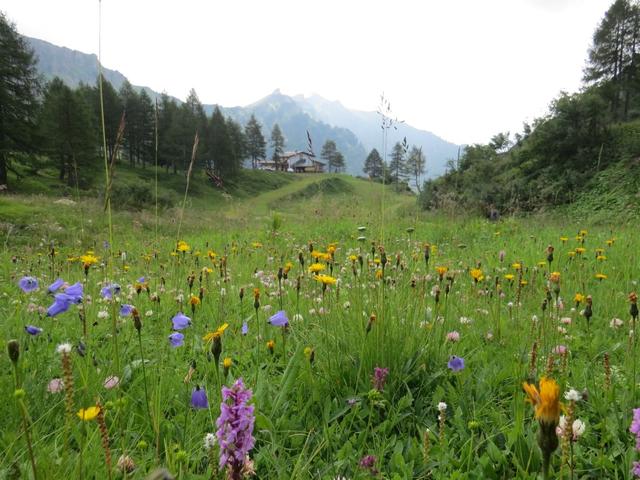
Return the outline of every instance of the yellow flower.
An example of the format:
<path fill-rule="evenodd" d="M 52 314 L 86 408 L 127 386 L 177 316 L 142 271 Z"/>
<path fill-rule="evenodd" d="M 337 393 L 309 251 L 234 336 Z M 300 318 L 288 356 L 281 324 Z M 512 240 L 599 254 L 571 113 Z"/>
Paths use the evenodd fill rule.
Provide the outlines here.
<path fill-rule="evenodd" d="M 263 247 L 263 244 L 259 242 L 254 242 L 250 245 L 252 245 L 252 247 L 258 249 Z"/>
<path fill-rule="evenodd" d="M 575 250 L 576 253 L 578 254 L 582 254 L 586 252 L 586 248 L 582 247 L 577 247 Z"/>
<path fill-rule="evenodd" d="M 522 266 L 520 263 L 513 263 L 512 266 L 516 271 L 521 270 Z"/>
<path fill-rule="evenodd" d="M 233 364 L 233 362 L 231 358 L 227 357 L 223 359 L 223 366 L 225 369 L 229 369 Z"/>
<path fill-rule="evenodd" d="M 216 259 L 217 255 L 214 251 L 210 250 L 209 249 L 207 254 L 209 258 L 213 261 Z"/>
<path fill-rule="evenodd" d="M 336 249 L 336 244 L 330 244 L 327 249 L 327 251 L 330 255 L 331 254 L 335 253 Z"/>
<path fill-rule="evenodd" d="M 444 266 L 438 266 L 437 268 L 436 266 L 436 271 L 441 279 L 448 270 L 448 267 Z"/>
<path fill-rule="evenodd" d="M 599 261 L 603 261 L 607 259 L 607 257 L 603 255 L 599 255 L 595 258 Z"/>
<path fill-rule="evenodd" d="M 580 293 L 576 293 L 574 297 L 574 302 L 576 302 L 578 304 L 584 302 L 585 298 L 585 296 L 584 295 Z"/>
<path fill-rule="evenodd" d="M 85 421 L 90 421 L 96 418 L 100 411 L 100 408 L 97 406 L 93 406 L 86 409 L 82 408 L 77 412 L 78 417 L 82 420 Z"/>
<path fill-rule="evenodd" d="M 191 296 L 189 302 L 190 305 L 195 306 L 200 305 L 201 302 L 198 296 L 192 295 Z"/>
<path fill-rule="evenodd" d="M 177 245 L 176 250 L 180 252 L 186 252 L 190 251 L 190 247 L 185 241 L 181 240 L 177 242 Z"/>
<path fill-rule="evenodd" d="M 568 241 L 568 237 L 566 236 L 561 236 L 560 239 L 563 242 L 561 243 L 566 243 Z"/>
<path fill-rule="evenodd" d="M 470 274 L 474 281 L 478 282 L 484 279 L 483 273 L 481 269 L 475 268 L 470 270 Z"/>
<path fill-rule="evenodd" d="M 546 266 L 546 262 L 544 261 L 539 261 L 537 265 L 542 268 L 544 268 Z"/>
<path fill-rule="evenodd" d="M 521 280 L 520 284 L 521 286 L 525 286 L 528 285 L 528 281 L 526 280 Z"/>
<path fill-rule="evenodd" d="M 326 268 L 323 264 L 317 263 L 315 263 L 310 265 L 309 270 L 310 273 L 317 273 L 326 269 Z"/>
<path fill-rule="evenodd" d="M 315 250 L 314 249 L 311 253 L 312 258 L 317 259 L 324 255 L 323 254 L 323 253 L 319 251 Z"/>
<path fill-rule="evenodd" d="M 606 244 L 610 247 L 612 246 L 615 240 L 613 239 L 608 239 L 607 241 L 606 239 Z"/>
<path fill-rule="evenodd" d="M 381 269 L 377 269 L 375 273 L 375 276 L 378 280 L 383 278 L 383 270 Z"/>
<path fill-rule="evenodd" d="M 309 346 L 304 349 L 304 353 L 305 357 L 310 358 L 311 355 L 313 351 L 312 347 L 309 347 Z"/>
<path fill-rule="evenodd" d="M 569 251 L 568 254 L 569 257 L 575 257 L 576 253 L 575 251 Z"/>
<path fill-rule="evenodd" d="M 549 279 L 552 283 L 559 283 L 560 281 L 560 272 L 555 271 L 550 274 Z"/>
<path fill-rule="evenodd" d="M 506 279 L 509 281 L 513 281 L 514 277 L 514 275 L 512 274 L 505 274 L 504 277 Z"/>
<path fill-rule="evenodd" d="M 83 263 L 84 267 L 86 268 L 97 263 L 98 261 L 98 257 L 94 256 L 91 252 L 86 254 L 79 257 L 80 262 Z"/>
<path fill-rule="evenodd" d="M 355 262 L 357 260 L 357 256 L 353 254 L 352 253 L 349 257 L 349 259 L 351 262 Z"/>
<path fill-rule="evenodd" d="M 273 340 L 269 340 L 266 344 L 267 348 L 272 352 L 273 352 L 275 345 L 275 341 Z"/>
<path fill-rule="evenodd" d="M 317 281 L 319 281 L 325 285 L 332 285 L 336 284 L 337 280 L 337 279 L 328 275 L 321 274 L 314 277 Z"/>
<path fill-rule="evenodd" d="M 229 325 L 228 323 L 224 323 L 214 332 L 210 332 L 206 334 L 203 338 L 204 341 L 208 342 L 212 341 L 216 338 L 222 337 L 221 336 L 228 327 Z"/>
<path fill-rule="evenodd" d="M 523 387 L 528 397 L 527 399 L 535 408 L 535 416 L 539 421 L 556 425 L 559 421 L 561 406 L 559 399 L 560 395 L 560 389 L 555 380 L 542 377 L 540 380 L 540 389 L 538 390 L 535 385 L 524 382 Z"/>
<path fill-rule="evenodd" d="M 580 229 L 579 235 L 583 237 L 587 235 L 587 230 L 583 229 L 581 231 Z"/>
<path fill-rule="evenodd" d="M 607 275 L 602 273 L 597 273 L 596 275 L 595 273 L 595 278 L 599 280 L 602 280 L 607 279 Z"/>

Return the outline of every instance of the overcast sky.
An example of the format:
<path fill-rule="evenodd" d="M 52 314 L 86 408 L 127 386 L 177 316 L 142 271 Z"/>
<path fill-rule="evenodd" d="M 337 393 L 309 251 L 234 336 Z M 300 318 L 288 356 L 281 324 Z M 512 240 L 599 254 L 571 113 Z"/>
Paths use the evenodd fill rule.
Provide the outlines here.
<path fill-rule="evenodd" d="M 279 87 L 286 94 L 315 93 L 353 109 L 374 110 L 383 91 L 398 118 L 456 143 L 487 142 L 493 134 L 503 131 L 520 132 L 523 123 L 545 113 L 550 101 L 561 91 L 577 92 L 593 32 L 613 0 L 447 0 L 429 1 L 325 0 L 321 1 L 289 0 L 208 0 L 102 0 L 102 58 L 104 66 L 121 71 L 134 84 L 147 86 L 184 99 L 191 87 L 195 88 L 202 102 L 233 106 L 250 104 Z M 19 32 L 88 53 L 98 53 L 98 0 L 2 0 L 0 8 L 15 22 Z"/>

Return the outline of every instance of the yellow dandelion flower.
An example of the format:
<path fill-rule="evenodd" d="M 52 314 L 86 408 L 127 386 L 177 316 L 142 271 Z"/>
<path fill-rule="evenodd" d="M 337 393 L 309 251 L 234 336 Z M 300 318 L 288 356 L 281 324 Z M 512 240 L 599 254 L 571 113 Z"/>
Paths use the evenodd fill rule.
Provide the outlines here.
<path fill-rule="evenodd" d="M 381 269 L 377 269 L 375 273 L 375 276 L 378 280 L 383 278 L 383 270 Z"/>
<path fill-rule="evenodd" d="M 567 242 L 569 238 L 566 236 L 561 236 L 560 239 L 562 243 L 566 243 Z"/>
<path fill-rule="evenodd" d="M 576 302 L 578 304 L 584 302 L 585 298 L 585 296 L 584 295 L 580 293 L 576 293 L 574 297 L 574 302 Z"/>
<path fill-rule="evenodd" d="M 263 247 L 263 244 L 260 242 L 252 242 L 252 247 L 258 249 Z"/>
<path fill-rule="evenodd" d="M 596 273 L 595 276 L 596 279 L 601 280 L 607 279 L 607 275 L 602 273 Z"/>
<path fill-rule="evenodd" d="M 552 283 L 559 283 L 560 281 L 560 276 L 561 276 L 560 272 L 555 271 L 550 274 L 549 279 Z"/>
<path fill-rule="evenodd" d="M 191 248 L 190 247 L 185 241 L 181 240 L 177 243 L 176 251 L 184 253 L 190 251 Z"/>
<path fill-rule="evenodd" d="M 534 385 L 524 382 L 523 387 L 528 397 L 527 400 L 535 407 L 535 415 L 538 420 L 550 424 L 558 424 L 561 408 L 561 404 L 559 400 L 560 396 L 560 389 L 558 384 L 552 379 L 542 377 L 540 380 L 540 390 Z"/>
<path fill-rule="evenodd" d="M 586 248 L 582 247 L 577 247 L 575 250 L 576 253 L 580 255 L 586 252 Z"/>
<path fill-rule="evenodd" d="M 440 266 L 436 267 L 436 272 L 438 273 L 439 277 L 443 277 L 446 272 L 448 271 L 448 267 L 444 266 Z"/>
<path fill-rule="evenodd" d="M 478 282 L 484 279 L 483 273 L 481 269 L 475 268 L 470 270 L 470 274 L 474 281 Z"/>
<path fill-rule="evenodd" d="M 514 275 L 512 274 L 506 274 L 505 273 L 504 278 L 509 281 L 513 281 L 514 279 Z"/>
<path fill-rule="evenodd" d="M 353 254 L 352 254 L 348 257 L 351 262 L 355 262 L 357 260 L 357 256 Z"/>
<path fill-rule="evenodd" d="M 522 267 L 521 263 L 517 263 L 517 262 L 512 264 L 512 268 L 516 270 L 517 271 L 522 269 Z"/>
<path fill-rule="evenodd" d="M 315 263 L 310 265 L 309 270 L 310 273 L 317 273 L 322 271 L 326 269 L 326 268 L 323 264 L 317 263 Z"/>
<path fill-rule="evenodd" d="M 233 365 L 233 362 L 231 358 L 227 357 L 223 359 L 223 368 L 228 369 Z"/>
<path fill-rule="evenodd" d="M 213 341 L 216 337 L 217 338 L 221 337 L 225 330 L 229 327 L 229 323 L 224 323 L 214 332 L 210 332 L 203 336 L 203 340 L 207 342 Z"/>
<path fill-rule="evenodd" d="M 325 285 L 332 285 L 336 284 L 337 280 L 337 279 L 328 275 L 321 274 L 314 277 L 317 281 L 319 281 Z"/>

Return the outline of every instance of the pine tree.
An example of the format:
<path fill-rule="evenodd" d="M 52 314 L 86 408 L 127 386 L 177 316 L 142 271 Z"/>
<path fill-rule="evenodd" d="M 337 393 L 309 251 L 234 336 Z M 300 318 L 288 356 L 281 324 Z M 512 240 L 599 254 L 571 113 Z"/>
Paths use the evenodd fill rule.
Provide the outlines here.
<path fill-rule="evenodd" d="M 280 128 L 276 122 L 273 127 L 271 135 L 271 142 L 273 150 L 273 154 L 272 158 L 274 161 L 276 166 L 276 170 L 280 170 L 281 168 L 280 164 L 282 155 L 284 154 L 285 140 Z"/>
<path fill-rule="evenodd" d="M 247 140 L 241 125 L 231 119 L 226 119 L 226 127 L 230 149 L 230 156 L 226 176 L 231 177 L 237 175 L 242 166 L 243 161 L 247 152 Z"/>
<path fill-rule="evenodd" d="M 323 145 L 321 151 L 320 156 L 325 162 L 327 165 L 329 173 L 333 167 L 334 169 L 334 161 L 337 151 L 336 143 L 332 140 L 327 140 Z"/>
<path fill-rule="evenodd" d="M 402 143 L 398 142 L 394 145 L 391 155 L 391 160 L 389 166 L 393 181 L 396 187 L 396 191 L 399 191 L 399 184 L 406 179 L 406 166 L 405 157 L 407 150 L 407 143 L 405 138 Z"/>
<path fill-rule="evenodd" d="M 235 169 L 233 163 L 233 148 L 228 131 L 228 125 L 220 109 L 216 106 L 209 122 L 207 135 L 208 155 L 208 164 L 209 168 L 213 168 L 217 175 L 224 178 L 229 174 L 233 174 Z"/>
<path fill-rule="evenodd" d="M 379 180 L 383 178 L 384 170 L 384 163 L 378 151 L 374 148 L 369 154 L 365 160 L 365 164 L 363 170 L 370 178 L 375 180 Z"/>
<path fill-rule="evenodd" d="M 615 119 L 627 119 L 633 92 L 640 76 L 640 65 L 638 55 L 640 51 L 640 7 L 637 3 L 626 0 L 616 0 L 606 13 L 600 25 L 595 32 L 593 38 L 593 44 L 589 51 L 589 58 L 584 77 L 586 81 L 600 84 L 603 88 L 603 93 L 609 101 Z"/>
<path fill-rule="evenodd" d="M 252 168 L 256 169 L 258 159 L 262 159 L 265 158 L 266 152 L 266 142 L 262 132 L 260 123 L 256 119 L 254 115 L 252 114 L 250 119 L 245 127 L 246 147 L 246 152 L 252 162 Z"/>
<path fill-rule="evenodd" d="M 74 186 L 80 179 L 80 175 L 88 178 L 92 162 L 96 159 L 97 133 L 92 126 L 90 109 L 80 91 L 73 91 L 58 78 L 54 78 L 49 84 L 45 94 L 39 126 L 44 143 L 44 151 L 51 157 L 57 160 L 60 181 L 66 180 L 69 186 Z"/>
<path fill-rule="evenodd" d="M 8 171 L 10 167 L 10 156 L 13 151 L 29 152 L 35 150 L 31 139 L 34 128 L 34 118 L 36 113 L 37 103 L 36 97 L 39 90 L 39 84 L 33 52 L 29 49 L 24 40 L 17 32 L 14 25 L 0 11 L 0 185 L 6 185 L 8 180 Z"/>

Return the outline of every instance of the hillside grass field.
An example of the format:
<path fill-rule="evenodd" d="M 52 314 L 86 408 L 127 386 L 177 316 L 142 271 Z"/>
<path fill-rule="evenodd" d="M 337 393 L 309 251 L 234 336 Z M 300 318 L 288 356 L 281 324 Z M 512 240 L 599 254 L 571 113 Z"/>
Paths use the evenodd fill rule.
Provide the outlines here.
<path fill-rule="evenodd" d="M 639 241 L 634 225 L 561 222 L 550 217 L 506 218 L 496 223 L 470 216 L 446 217 L 422 213 L 412 195 L 394 193 L 393 188 L 343 175 L 297 175 L 247 171 L 223 193 L 195 174 L 182 210 L 185 178 L 159 172 L 158 198 L 166 199 L 156 218 L 154 172 L 117 166 L 111 235 L 99 187 L 67 188 L 49 171 L 13 182 L 23 193 L 0 196 L 0 314 L 3 324 L 0 390 L 6 401 L 0 405 L 0 478 L 43 478 L 145 478 L 160 467 L 180 479 L 227 478 L 234 469 L 220 464 L 220 455 L 243 447 L 204 437 L 218 430 L 223 386 L 232 387 L 240 377 L 251 394 L 254 446 L 248 449 L 243 475 L 254 469 L 256 478 L 542 479 L 544 456 L 538 444 L 541 430 L 551 431 L 559 446 L 550 453 L 549 478 L 629 479 L 635 458 L 635 437 L 629 430 L 638 401 L 637 344 L 633 292 L 637 290 Z M 560 413 L 576 428 L 555 433 Z M 60 277 L 66 283 L 49 293 L 48 286 Z"/>

